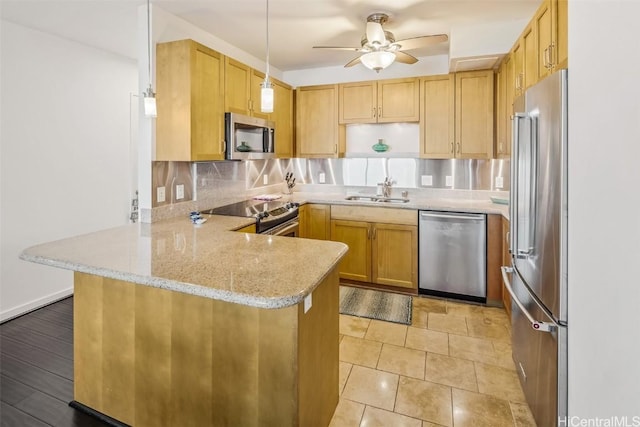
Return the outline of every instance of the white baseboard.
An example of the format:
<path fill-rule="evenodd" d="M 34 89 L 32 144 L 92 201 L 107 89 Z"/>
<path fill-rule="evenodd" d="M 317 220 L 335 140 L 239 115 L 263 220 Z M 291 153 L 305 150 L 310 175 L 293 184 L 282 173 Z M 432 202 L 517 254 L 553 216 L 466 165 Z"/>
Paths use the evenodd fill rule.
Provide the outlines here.
<path fill-rule="evenodd" d="M 3 322 L 37 309 L 70 296 L 73 295 L 73 287 L 71 287 L 66 289 L 29 302 L 13 308 L 0 312 L 0 322 Z"/>

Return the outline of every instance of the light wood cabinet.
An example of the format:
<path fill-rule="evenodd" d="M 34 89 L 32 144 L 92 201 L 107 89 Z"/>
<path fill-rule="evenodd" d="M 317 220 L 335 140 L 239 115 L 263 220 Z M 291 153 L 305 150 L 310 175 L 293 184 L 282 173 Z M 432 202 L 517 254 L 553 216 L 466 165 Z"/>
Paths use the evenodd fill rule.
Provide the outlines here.
<path fill-rule="evenodd" d="M 294 157 L 293 128 L 293 92 L 290 86 L 273 78 L 272 81 L 274 92 L 274 111 L 268 116 L 275 124 L 275 139 L 276 143 L 275 147 L 276 153 L 276 157 L 283 158 L 289 158 Z"/>
<path fill-rule="evenodd" d="M 155 161 L 192 161 L 221 160 L 225 158 L 224 134 L 224 56 L 217 52 L 190 39 L 165 43 L 159 43 L 156 48 L 156 66 L 157 104 L 158 116 L 156 122 L 156 150 Z"/>
<path fill-rule="evenodd" d="M 229 57 L 225 57 L 225 96 L 224 98 L 225 112 L 231 112 L 246 115 L 250 115 L 251 83 L 252 69 L 246 65 Z"/>
<path fill-rule="evenodd" d="M 525 30 L 522 37 L 523 49 L 523 74 L 524 72 L 523 81 L 523 91 L 535 84 L 538 80 L 538 46 L 536 40 L 537 31 L 534 31 L 534 25 L 529 25 Z"/>
<path fill-rule="evenodd" d="M 344 152 L 344 135 L 340 133 L 344 133 L 344 129 L 339 129 L 338 120 L 338 85 L 321 85 L 317 86 L 300 87 L 296 89 L 296 120 L 295 124 L 296 134 L 296 151 L 298 157 L 337 157 Z"/>
<path fill-rule="evenodd" d="M 551 5 L 555 5 L 552 26 L 555 22 L 556 28 L 554 32 L 552 29 L 552 35 L 556 35 L 555 46 L 555 50 L 552 49 L 555 56 L 555 65 L 557 69 L 568 68 L 568 0 L 555 0 Z"/>
<path fill-rule="evenodd" d="M 330 220 L 330 215 L 331 209 L 330 205 L 318 204 L 305 204 L 300 207 L 300 237 L 321 240 L 330 240 L 331 227 Z"/>
<path fill-rule="evenodd" d="M 519 39 L 513 47 L 510 55 L 513 62 L 513 73 L 514 77 L 513 81 L 514 87 L 514 99 L 518 97 L 524 93 L 524 68 L 523 53 L 524 49 L 522 39 Z"/>
<path fill-rule="evenodd" d="M 249 106 L 249 115 L 255 117 L 264 119 L 273 120 L 271 116 L 272 113 L 261 113 L 261 94 L 262 84 L 265 78 L 265 74 L 252 68 L 251 73 L 250 91 Z M 275 86 L 272 78 L 270 78 L 274 87 L 274 112 L 276 111 L 275 107 Z"/>
<path fill-rule="evenodd" d="M 494 80 L 493 70 L 456 73 L 456 84 L 455 88 L 456 98 L 455 105 L 456 109 L 455 120 L 456 125 L 455 132 L 456 140 L 455 157 L 470 159 L 484 159 L 493 157 L 493 116 L 494 92 L 493 88 Z"/>
<path fill-rule="evenodd" d="M 552 3 L 558 0 L 551 1 L 547 0 L 541 4 L 533 19 L 533 24 L 536 33 L 537 51 L 538 59 L 536 80 L 540 80 L 549 75 L 553 65 L 553 41 L 552 8 Z"/>
<path fill-rule="evenodd" d="M 339 269 L 341 278 L 382 285 L 417 290 L 417 212 L 412 210 L 356 206 L 334 205 L 331 209 L 331 240 L 343 242 L 349 246 L 349 251 L 341 262 Z"/>
<path fill-rule="evenodd" d="M 422 108 L 421 135 L 421 157 L 430 158 L 491 158 L 493 154 L 494 74 L 492 70 L 474 71 L 421 78 L 421 104 Z"/>
<path fill-rule="evenodd" d="M 454 74 L 423 77 L 420 81 L 420 100 L 422 119 L 420 123 L 421 141 L 421 157 L 432 158 L 454 158 L 455 132 L 455 78 Z"/>
<path fill-rule="evenodd" d="M 419 122 L 419 110 L 419 80 L 415 78 L 405 78 L 403 79 L 391 79 L 375 81 L 348 83 L 339 85 L 339 124 L 361 123 Z"/>
<path fill-rule="evenodd" d="M 500 66 L 496 74 L 495 81 L 495 107 L 496 127 L 495 152 L 497 157 L 500 158 L 508 157 L 510 150 L 510 139 L 507 133 L 507 123 L 508 117 L 507 113 L 508 109 L 507 104 L 507 64 L 503 62 Z"/>

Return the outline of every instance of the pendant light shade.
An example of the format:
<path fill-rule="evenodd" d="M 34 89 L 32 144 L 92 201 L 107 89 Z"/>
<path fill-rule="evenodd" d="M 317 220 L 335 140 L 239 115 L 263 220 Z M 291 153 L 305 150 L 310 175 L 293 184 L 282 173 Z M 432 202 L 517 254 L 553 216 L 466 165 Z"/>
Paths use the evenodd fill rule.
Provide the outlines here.
<path fill-rule="evenodd" d="M 377 72 L 387 67 L 393 63 L 396 57 L 395 53 L 386 51 L 373 51 L 365 54 L 361 56 L 360 60 L 364 66 Z"/>
<path fill-rule="evenodd" d="M 150 14 L 150 2 L 151 1 L 147 0 L 147 25 L 148 47 L 148 71 L 149 85 L 147 89 L 143 94 L 144 102 L 144 113 L 146 117 L 152 118 L 157 116 L 156 100 L 155 93 L 152 88 L 151 57 L 151 52 L 152 48 L 151 41 Z"/>
<path fill-rule="evenodd" d="M 271 83 L 269 79 L 269 0 L 266 0 L 266 72 L 265 79 L 261 85 L 261 113 L 269 113 L 273 112 L 274 108 L 274 91 Z"/>

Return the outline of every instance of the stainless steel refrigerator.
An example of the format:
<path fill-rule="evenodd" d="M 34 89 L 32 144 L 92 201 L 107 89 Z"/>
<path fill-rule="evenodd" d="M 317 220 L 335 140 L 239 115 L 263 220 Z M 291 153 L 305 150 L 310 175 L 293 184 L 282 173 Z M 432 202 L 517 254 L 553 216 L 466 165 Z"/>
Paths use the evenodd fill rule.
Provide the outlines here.
<path fill-rule="evenodd" d="M 565 420 L 567 412 L 567 151 L 567 70 L 560 70 L 528 89 L 514 104 L 510 196 L 510 240 L 511 266 L 503 266 L 502 271 L 505 286 L 512 295 L 512 338 L 514 362 L 529 405 L 539 426 L 557 426 L 559 419 Z"/>

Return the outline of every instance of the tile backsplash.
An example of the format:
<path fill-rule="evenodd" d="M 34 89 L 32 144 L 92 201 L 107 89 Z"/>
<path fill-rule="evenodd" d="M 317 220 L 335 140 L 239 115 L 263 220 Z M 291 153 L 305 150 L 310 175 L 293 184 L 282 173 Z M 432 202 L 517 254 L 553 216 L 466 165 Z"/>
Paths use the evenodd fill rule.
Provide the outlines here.
<path fill-rule="evenodd" d="M 387 176 L 394 179 L 394 188 L 509 191 L 509 159 L 469 160 L 454 159 L 444 160 L 390 157 L 381 158 L 307 159 L 303 158 L 237 161 L 196 162 L 153 162 L 152 176 L 153 188 L 153 207 L 165 209 L 181 202 L 196 202 L 196 209 L 204 209 L 236 202 L 258 194 L 284 192 L 284 177 L 287 172 L 293 172 L 297 186 L 294 191 L 298 190 L 308 184 L 313 184 L 314 188 L 325 186 L 327 192 L 344 191 L 344 187 L 374 187 Z M 157 203 L 157 189 L 160 185 L 165 187 L 165 202 Z M 184 198 L 178 201 L 176 188 L 179 184 L 184 186 Z"/>

